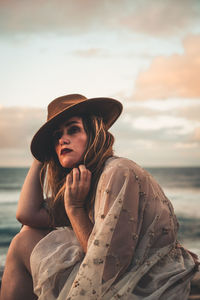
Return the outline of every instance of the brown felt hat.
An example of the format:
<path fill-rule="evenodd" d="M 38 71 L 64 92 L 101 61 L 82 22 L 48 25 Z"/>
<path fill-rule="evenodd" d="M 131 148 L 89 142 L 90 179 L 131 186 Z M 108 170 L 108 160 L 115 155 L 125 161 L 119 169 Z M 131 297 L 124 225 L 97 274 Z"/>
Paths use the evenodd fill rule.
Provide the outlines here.
<path fill-rule="evenodd" d="M 32 140 L 31 145 L 31 151 L 34 157 L 40 161 L 44 162 L 48 158 L 52 148 L 51 147 L 52 132 L 61 120 L 74 116 L 79 115 L 84 115 L 91 114 L 103 117 L 104 122 L 109 129 L 122 112 L 122 104 L 118 101 L 114 99 L 110 98 L 94 98 L 88 99 L 84 96 L 79 94 L 71 94 L 69 95 L 61 96 L 52 101 L 48 106 L 48 111 L 47 120 L 45 124 L 37 131 Z"/>

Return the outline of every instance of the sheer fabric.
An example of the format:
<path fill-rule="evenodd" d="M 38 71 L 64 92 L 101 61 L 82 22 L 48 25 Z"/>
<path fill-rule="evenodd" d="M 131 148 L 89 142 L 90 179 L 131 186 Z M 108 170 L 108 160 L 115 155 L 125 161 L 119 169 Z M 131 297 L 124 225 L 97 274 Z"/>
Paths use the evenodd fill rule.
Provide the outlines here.
<path fill-rule="evenodd" d="M 94 210 L 94 227 L 89 239 L 87 252 L 85 257 L 73 230 L 68 227 L 53 231 L 40 241 L 33 250 L 31 257 L 31 267 L 35 292 L 40 300 L 58 300 L 101 299 L 105 300 L 116 299 L 132 299 L 137 300 L 141 299 L 152 300 L 161 299 L 165 300 L 174 299 L 188 299 L 191 279 L 195 271 L 195 263 L 190 253 L 177 242 L 178 223 L 171 204 L 158 184 L 150 174 L 135 163 L 125 158 L 112 157 L 108 159 L 99 181 L 96 194 Z"/>

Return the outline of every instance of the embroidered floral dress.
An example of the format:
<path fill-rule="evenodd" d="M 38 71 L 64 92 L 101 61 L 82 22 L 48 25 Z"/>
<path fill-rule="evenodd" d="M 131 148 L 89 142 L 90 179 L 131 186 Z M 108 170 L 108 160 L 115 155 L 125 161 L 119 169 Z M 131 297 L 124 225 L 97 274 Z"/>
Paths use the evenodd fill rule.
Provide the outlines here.
<path fill-rule="evenodd" d="M 143 299 L 154 300 L 158 299 L 167 300 L 179 299 L 183 300 L 188 298 L 190 287 L 190 283 L 195 271 L 195 263 L 190 253 L 177 242 L 178 223 L 171 204 L 154 178 L 146 171 L 132 161 L 124 158 L 112 157 L 107 160 L 97 187 L 94 210 L 94 227 L 89 239 L 87 252 L 85 256 L 72 229 L 67 227 L 52 231 L 37 244 L 33 250 L 31 257 L 31 267 L 35 292 L 40 300 L 76 300 L 101 299 L 105 300 L 116 299 L 132 299 L 136 300 Z"/>

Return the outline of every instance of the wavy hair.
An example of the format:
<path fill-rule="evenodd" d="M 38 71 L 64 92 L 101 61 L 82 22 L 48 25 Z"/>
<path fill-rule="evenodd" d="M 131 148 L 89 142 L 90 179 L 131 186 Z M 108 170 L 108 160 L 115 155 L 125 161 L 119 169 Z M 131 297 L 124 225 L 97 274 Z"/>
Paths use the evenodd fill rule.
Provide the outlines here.
<path fill-rule="evenodd" d="M 81 119 L 88 138 L 87 144 L 82 163 L 90 170 L 92 174 L 90 190 L 85 204 L 85 208 L 91 220 L 93 219 L 92 210 L 95 198 L 96 190 L 99 178 L 102 172 L 106 160 L 113 155 L 113 148 L 114 138 L 112 134 L 107 130 L 102 118 L 92 115 L 85 116 L 80 116 Z M 59 162 L 54 149 L 51 156 L 51 158 L 46 162 L 45 162 L 41 171 L 41 181 L 48 204 L 49 214 L 50 218 L 49 222 L 51 227 L 60 226 L 66 226 L 71 224 L 65 212 L 64 205 L 64 196 L 66 175 L 71 172 L 71 169 L 63 168 Z"/>

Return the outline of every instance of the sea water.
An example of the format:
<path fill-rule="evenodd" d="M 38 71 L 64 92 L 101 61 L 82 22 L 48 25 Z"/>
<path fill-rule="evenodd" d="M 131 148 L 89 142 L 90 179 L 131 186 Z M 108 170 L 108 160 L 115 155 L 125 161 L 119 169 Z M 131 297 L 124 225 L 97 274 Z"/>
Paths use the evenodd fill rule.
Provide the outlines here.
<path fill-rule="evenodd" d="M 15 218 L 16 210 L 21 188 L 23 184 L 24 179 L 28 171 L 28 168 L 0 168 L 0 272 L 5 264 L 6 255 L 11 239 L 19 232 L 21 225 Z"/>
<path fill-rule="evenodd" d="M 200 255 L 200 167 L 192 168 L 146 168 L 157 180 L 163 188 L 166 195 L 171 201 L 173 205 L 180 224 L 179 236 L 179 240 L 189 249 Z M 28 170 L 27 168 L 0 168 L 0 270 L 2 269 L 5 263 L 6 255 L 10 242 L 14 235 L 19 232 L 21 225 L 15 218 L 16 210 L 21 188 Z"/>

